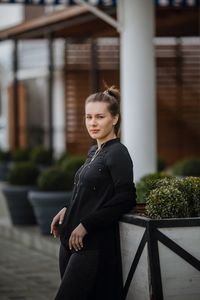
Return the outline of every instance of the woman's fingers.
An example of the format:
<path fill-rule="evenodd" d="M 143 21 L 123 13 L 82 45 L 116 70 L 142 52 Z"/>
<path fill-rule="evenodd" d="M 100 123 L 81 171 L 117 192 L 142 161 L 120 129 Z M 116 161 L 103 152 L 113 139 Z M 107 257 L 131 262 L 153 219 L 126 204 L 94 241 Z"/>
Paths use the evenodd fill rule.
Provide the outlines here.
<path fill-rule="evenodd" d="M 54 219 L 51 224 L 51 235 L 52 233 L 54 237 L 57 237 L 59 233 L 58 230 L 57 226 L 57 222 L 56 219 Z"/>
<path fill-rule="evenodd" d="M 69 241 L 69 249 L 72 250 L 72 236 L 70 236 Z"/>
<path fill-rule="evenodd" d="M 70 238 L 69 239 L 69 247 L 71 251 L 72 247 L 77 251 L 82 249 L 80 248 L 83 248 L 83 240 L 84 236 L 88 233 L 87 232 L 84 226 L 80 223 L 73 231 L 71 234 Z"/>
<path fill-rule="evenodd" d="M 80 237 L 77 235 L 75 240 L 75 244 L 79 251 L 80 249 L 81 251 L 81 246 L 79 240 Z"/>
<path fill-rule="evenodd" d="M 50 233 L 54 235 L 55 238 L 55 234 L 57 237 L 59 233 L 57 227 L 58 224 L 62 224 L 65 214 L 65 213 L 67 209 L 65 206 L 64 208 L 60 210 L 58 214 L 54 217 L 51 224 L 51 228 Z"/>
<path fill-rule="evenodd" d="M 71 251 L 72 249 L 73 247 L 77 252 L 77 248 L 75 242 L 75 235 L 71 235 L 70 239 L 69 240 L 69 247 Z"/>
<path fill-rule="evenodd" d="M 80 249 L 83 248 L 83 240 L 82 242 L 83 239 L 80 235 L 79 237 L 79 241 Z"/>
<path fill-rule="evenodd" d="M 72 245 L 76 252 L 77 250 L 78 252 L 77 239 L 76 235 L 75 235 L 72 240 Z"/>
<path fill-rule="evenodd" d="M 55 238 L 59 236 L 59 232 L 57 228 L 54 228 L 52 233 L 54 237 Z"/>
<path fill-rule="evenodd" d="M 55 217 L 54 217 L 51 224 L 51 233 L 52 235 L 55 227 L 56 222 Z"/>
<path fill-rule="evenodd" d="M 59 217 L 59 224 L 62 224 L 63 222 L 63 221 L 65 214 L 66 210 L 63 210 Z"/>
<path fill-rule="evenodd" d="M 70 251 L 73 247 L 75 250 L 75 251 L 82 250 L 80 249 L 84 247 L 83 246 L 82 237 L 76 234 L 72 234 L 69 239 L 69 245 Z"/>

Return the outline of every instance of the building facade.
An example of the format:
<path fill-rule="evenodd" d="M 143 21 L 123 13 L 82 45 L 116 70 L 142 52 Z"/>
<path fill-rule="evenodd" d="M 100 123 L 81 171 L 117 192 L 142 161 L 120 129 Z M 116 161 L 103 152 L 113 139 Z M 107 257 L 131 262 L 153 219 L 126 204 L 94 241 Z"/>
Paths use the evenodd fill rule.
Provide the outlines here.
<path fill-rule="evenodd" d="M 122 99 L 122 122 L 121 139 L 127 146 L 135 164 L 135 175 L 136 179 L 147 173 L 154 172 L 156 168 L 156 161 L 158 157 L 163 158 L 168 165 L 183 157 L 197 156 L 200 150 L 199 139 L 200 132 L 199 119 L 199 60 L 198 13 L 194 6 L 196 2 L 190 2 L 187 7 L 179 7 L 173 0 L 174 6 L 165 6 L 165 2 L 157 1 L 157 5 L 162 2 L 163 7 L 155 7 L 151 1 L 128 0 L 117 3 L 121 6 L 117 24 L 106 26 L 108 20 L 103 21 L 97 16 L 98 12 L 90 13 L 84 8 L 61 9 L 46 17 L 43 16 L 44 8 L 34 11 L 34 17 L 38 16 L 37 22 L 31 21 L 0 32 L 1 48 L 7 39 L 17 40 L 17 66 L 14 71 L 14 84 L 17 80 L 19 95 L 17 110 L 20 116 L 20 121 L 16 127 L 16 102 L 14 98 L 16 85 L 10 86 L 13 81 L 6 80 L 4 91 L 1 95 L 2 105 L 10 102 L 8 110 L 9 117 L 5 122 L 7 129 L 4 136 L 0 133 L 2 141 L 7 139 L 7 145 L 15 147 L 16 135 L 20 146 L 28 145 L 33 146 L 38 143 L 52 146 L 57 154 L 61 153 L 65 148 L 68 152 L 85 154 L 91 142 L 84 128 L 83 112 L 85 99 L 88 94 L 103 87 L 102 83 L 103 79 L 109 84 L 115 84 L 121 87 Z M 112 7 L 105 10 L 108 15 L 115 19 L 116 9 Z M 24 13 L 25 18 L 31 19 L 31 10 L 27 8 Z M 10 62 L 10 71 L 16 66 L 11 63 L 13 56 L 11 51 L 9 56 Z M 133 20 L 138 25 L 133 27 Z"/>

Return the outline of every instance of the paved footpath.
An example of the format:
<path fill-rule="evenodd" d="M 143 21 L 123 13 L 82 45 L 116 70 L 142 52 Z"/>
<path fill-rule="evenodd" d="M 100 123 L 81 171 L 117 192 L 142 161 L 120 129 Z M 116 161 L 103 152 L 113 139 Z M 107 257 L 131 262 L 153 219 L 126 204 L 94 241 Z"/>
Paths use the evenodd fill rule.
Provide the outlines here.
<path fill-rule="evenodd" d="M 31 249 L 23 245 L 1 237 L 0 240 L 0 300 L 53 300 L 60 281 L 58 266 L 58 262 L 56 258 L 46 255 L 36 250 Z"/>

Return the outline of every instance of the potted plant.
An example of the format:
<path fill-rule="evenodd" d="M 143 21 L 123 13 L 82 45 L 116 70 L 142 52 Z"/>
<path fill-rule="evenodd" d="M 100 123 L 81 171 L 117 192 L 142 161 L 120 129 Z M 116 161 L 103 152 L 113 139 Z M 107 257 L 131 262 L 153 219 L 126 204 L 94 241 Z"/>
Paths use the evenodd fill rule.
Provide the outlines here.
<path fill-rule="evenodd" d="M 172 168 L 172 173 L 177 176 L 200 176 L 200 159 L 198 158 L 191 158 L 189 159 L 185 159 L 177 162 Z"/>
<path fill-rule="evenodd" d="M 5 181 L 6 179 L 9 168 L 10 161 L 11 159 L 11 155 L 10 151 L 6 150 L 0 149 L 0 181 Z"/>
<path fill-rule="evenodd" d="M 155 183 L 157 180 L 168 176 L 163 172 L 156 172 L 158 173 L 153 173 L 145 175 L 136 183 L 137 198 L 137 202 L 136 211 L 139 213 L 144 214 L 145 210 L 146 202 L 147 197 L 149 193 L 153 188 Z"/>
<path fill-rule="evenodd" d="M 199 283 L 200 277 L 200 186 L 200 178 L 196 177 L 175 178 L 171 177 L 170 178 L 158 179 L 148 194 L 146 201 L 146 216 L 130 215 L 126 215 L 122 217 L 120 224 L 122 259 L 124 283 L 124 297 L 127 296 L 127 299 L 134 299 L 141 300 L 145 299 L 166 300 L 174 299 L 178 300 L 187 299 L 195 300 L 199 299 L 200 291 L 200 287 Z"/>
<path fill-rule="evenodd" d="M 30 160 L 34 163 L 38 165 L 41 170 L 43 170 L 45 169 L 53 163 L 53 154 L 52 150 L 48 149 L 43 146 L 40 146 L 33 148 L 30 154 Z"/>
<path fill-rule="evenodd" d="M 60 166 L 56 165 L 48 168 L 41 173 L 38 179 L 37 184 L 38 190 L 29 192 L 29 198 L 30 202 L 33 207 L 37 221 L 40 227 L 41 233 L 45 235 L 50 234 L 50 226 L 52 219 L 59 210 L 63 207 L 68 204 L 70 200 L 72 195 L 73 183 L 74 176 L 78 168 L 82 165 L 83 161 L 76 157 L 67 159 L 70 160 L 63 165 Z"/>
<path fill-rule="evenodd" d="M 39 174 L 38 168 L 33 164 L 29 162 L 20 162 L 13 165 L 9 171 L 8 176 L 8 185 L 4 186 L 2 190 L 5 197 L 10 215 L 12 223 L 16 225 L 31 224 L 35 224 L 36 222 L 32 208 L 28 200 L 27 196 L 29 190 L 35 188 L 37 178 Z"/>
<path fill-rule="evenodd" d="M 26 162 L 30 160 L 30 152 L 31 150 L 27 148 L 18 148 L 14 150 L 11 153 L 11 160 L 14 162 Z"/>
<path fill-rule="evenodd" d="M 63 154 L 62 152 L 56 160 L 56 164 L 58 165 L 62 165 L 64 161 L 69 160 L 67 159 L 71 156 L 66 152 L 63 152 Z"/>

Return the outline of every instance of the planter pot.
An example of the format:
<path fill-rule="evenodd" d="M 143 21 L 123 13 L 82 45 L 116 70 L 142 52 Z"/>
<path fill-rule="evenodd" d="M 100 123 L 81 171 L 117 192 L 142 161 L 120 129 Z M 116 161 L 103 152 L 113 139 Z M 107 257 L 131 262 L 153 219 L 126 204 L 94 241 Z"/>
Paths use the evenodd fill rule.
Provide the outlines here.
<path fill-rule="evenodd" d="M 11 220 L 14 225 L 31 225 L 36 224 L 36 220 L 34 215 L 33 210 L 29 202 L 27 197 L 30 190 L 31 188 L 33 191 L 33 187 L 27 186 L 16 186 L 8 185 L 4 187 L 3 187 L 2 191 L 5 197 L 9 213 L 10 213 Z"/>
<path fill-rule="evenodd" d="M 140 300 L 200 300 L 200 218 L 171 219 L 153 220 L 135 215 L 127 215 L 122 218 L 120 225 L 121 247 L 123 271 L 124 285 L 124 294 L 127 300 L 135 299 Z"/>
<path fill-rule="evenodd" d="M 56 215 L 59 210 L 67 204 L 68 204 L 71 198 L 72 192 L 50 192 L 34 191 L 30 191 L 28 197 L 30 202 L 33 207 L 36 218 L 42 234 L 46 235 L 50 234 L 50 225 L 54 216 Z"/>
<path fill-rule="evenodd" d="M 0 164 L 0 181 L 6 181 L 8 172 L 10 167 L 10 162 L 6 161 L 1 161 Z"/>

